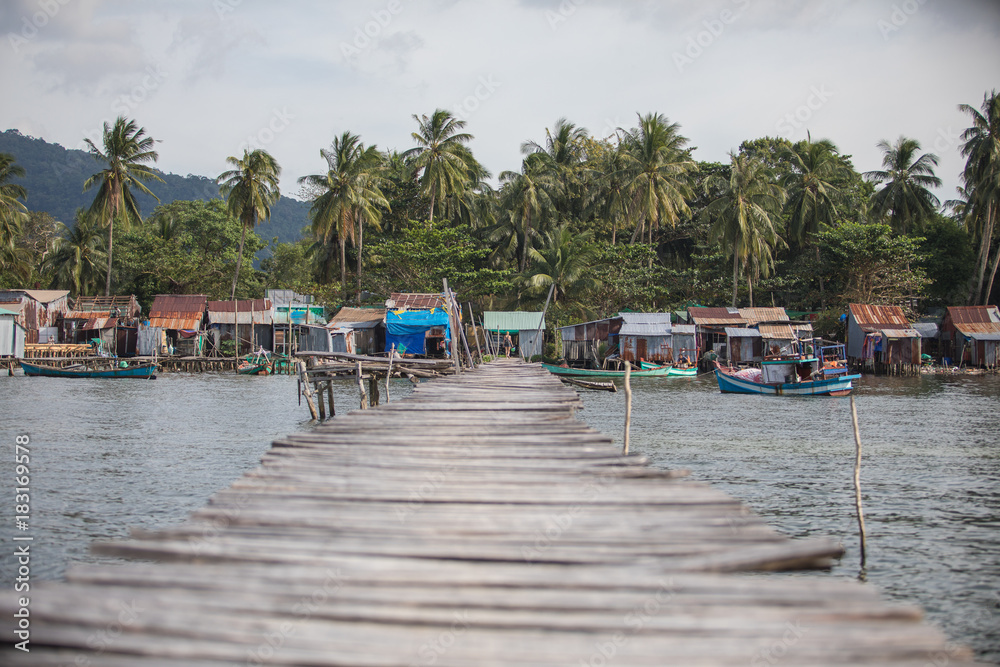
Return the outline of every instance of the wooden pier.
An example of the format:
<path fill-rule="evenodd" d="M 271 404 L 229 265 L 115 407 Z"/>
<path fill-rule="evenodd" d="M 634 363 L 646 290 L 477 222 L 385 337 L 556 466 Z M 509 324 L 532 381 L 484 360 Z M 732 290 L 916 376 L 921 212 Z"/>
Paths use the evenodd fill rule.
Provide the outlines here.
<path fill-rule="evenodd" d="M 5 595 L 0 626 L 7 641 L 0 654 L 3 665 L 214 666 L 225 665 L 685 665 L 888 665 L 971 664 L 968 651 L 950 644 L 912 608 L 887 605 L 870 585 L 815 574 L 746 576 L 745 571 L 828 567 L 842 549 L 826 539 L 789 540 L 768 527 L 739 502 L 705 484 L 647 466 L 639 456 L 622 457 L 610 438 L 571 418 L 581 404 L 576 393 L 536 365 L 500 360 L 470 372 L 419 384 L 408 398 L 339 416 L 313 431 L 277 441 L 257 469 L 244 475 L 181 525 L 94 547 L 103 554 L 157 562 L 74 566 L 64 582 L 31 585 L 31 654 L 11 649 L 15 604 Z"/>

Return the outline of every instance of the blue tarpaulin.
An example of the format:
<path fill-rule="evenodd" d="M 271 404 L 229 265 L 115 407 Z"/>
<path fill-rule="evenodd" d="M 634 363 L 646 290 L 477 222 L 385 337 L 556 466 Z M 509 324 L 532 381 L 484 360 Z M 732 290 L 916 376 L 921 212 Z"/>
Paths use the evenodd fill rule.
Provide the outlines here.
<path fill-rule="evenodd" d="M 387 330 L 385 351 L 389 352 L 394 344 L 396 350 L 402 353 L 417 354 L 426 354 L 425 347 L 425 336 L 427 331 L 432 328 L 441 327 L 445 328 L 445 337 L 450 340 L 449 314 L 444 309 L 436 308 L 429 311 L 408 311 L 402 312 L 386 311 L 386 326 Z"/>

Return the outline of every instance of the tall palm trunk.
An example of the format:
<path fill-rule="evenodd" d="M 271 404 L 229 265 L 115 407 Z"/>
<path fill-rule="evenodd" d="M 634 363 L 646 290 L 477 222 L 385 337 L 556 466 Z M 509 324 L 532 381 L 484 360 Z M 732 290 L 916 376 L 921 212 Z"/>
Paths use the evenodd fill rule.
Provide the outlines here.
<path fill-rule="evenodd" d="M 429 218 L 430 222 L 433 222 L 434 216 L 434 211 L 436 198 L 434 193 L 432 191 L 431 197 L 429 213 Z"/>
<path fill-rule="evenodd" d="M 362 265 L 363 239 L 363 222 L 360 214 L 356 215 L 358 230 L 357 261 L 356 281 L 357 287 L 357 305 L 361 306 L 361 287 Z"/>
<path fill-rule="evenodd" d="M 244 222 L 242 226 L 241 238 L 238 252 L 238 256 L 232 285 L 231 296 L 231 300 L 235 300 L 235 294 L 238 280 L 239 271 L 241 267 L 247 226 Z"/>
<path fill-rule="evenodd" d="M 111 213 L 109 218 L 108 247 L 108 257 L 105 296 L 110 296 L 112 277 L 113 228 L 114 220 L 117 215 L 119 200 L 121 196 L 121 191 L 118 179 L 114 179 L 112 186 L 112 190 Z"/>
<path fill-rule="evenodd" d="M 979 300 L 982 290 L 988 261 L 989 251 L 992 241 L 995 214 L 992 205 L 992 201 L 988 201 L 987 205 L 986 218 L 980 244 L 980 249 L 978 261 L 978 277 L 975 292 L 970 294 L 968 302 L 971 305 L 975 305 Z"/>
<path fill-rule="evenodd" d="M 738 253 L 734 248 L 734 256 L 733 279 L 733 293 L 732 306 L 736 307 L 737 303 L 738 285 L 738 266 L 739 258 Z"/>
<path fill-rule="evenodd" d="M 341 287 L 341 292 L 342 298 L 346 293 L 346 242 L 343 234 L 341 233 L 338 239 L 340 259 L 341 281 L 340 279 Z"/>
<path fill-rule="evenodd" d="M 998 247 L 996 255 L 994 258 L 992 271 L 985 291 L 982 296 L 982 305 L 989 305 L 989 300 L 992 293 L 994 283 L 998 268 L 1000 265 L 1000 247 Z"/>

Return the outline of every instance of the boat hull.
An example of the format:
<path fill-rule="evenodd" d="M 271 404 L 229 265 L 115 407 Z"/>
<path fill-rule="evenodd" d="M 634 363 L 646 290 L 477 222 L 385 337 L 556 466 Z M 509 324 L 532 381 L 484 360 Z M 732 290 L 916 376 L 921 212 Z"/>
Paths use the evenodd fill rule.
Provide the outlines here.
<path fill-rule="evenodd" d="M 697 367 L 685 368 L 681 368 L 671 367 L 668 371 L 668 376 L 696 376 L 698 372 Z"/>
<path fill-rule="evenodd" d="M 622 371 L 598 370 L 562 367 L 543 363 L 542 366 L 547 370 L 556 375 L 565 376 L 593 377 L 610 378 L 624 378 L 626 372 Z M 655 369 L 631 371 L 631 377 L 640 377 L 663 376 L 668 375 L 669 367 L 660 367 Z"/>
<path fill-rule="evenodd" d="M 82 369 L 62 368 L 25 362 L 21 360 L 20 364 L 26 376 L 66 377 L 77 378 L 148 378 L 154 375 L 156 368 L 156 364 L 144 364 L 122 368 L 94 369 Z"/>
<path fill-rule="evenodd" d="M 833 378 L 793 383 L 767 384 L 755 382 L 733 376 L 715 369 L 715 374 L 720 390 L 725 393 L 737 393 L 779 395 L 819 396 L 844 396 L 849 394 L 853 389 L 852 380 L 862 377 L 858 375 L 846 375 Z"/>

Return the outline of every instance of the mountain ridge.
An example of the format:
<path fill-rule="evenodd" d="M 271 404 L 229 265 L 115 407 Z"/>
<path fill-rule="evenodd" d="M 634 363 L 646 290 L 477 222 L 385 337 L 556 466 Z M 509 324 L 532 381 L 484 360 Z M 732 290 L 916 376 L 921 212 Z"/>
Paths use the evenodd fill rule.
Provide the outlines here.
<path fill-rule="evenodd" d="M 31 211 L 46 212 L 69 227 L 73 226 L 76 209 L 89 208 L 95 194 L 94 190 L 83 192 L 83 183 L 102 167 L 87 151 L 66 148 L 59 144 L 23 134 L 18 129 L 9 129 L 0 134 L 0 152 L 13 154 L 16 164 L 26 171 L 25 177 L 12 178 L 10 182 L 22 185 L 27 191 L 26 207 Z M 154 182 L 146 185 L 156 194 L 160 201 L 134 190 L 141 214 L 146 217 L 159 205 L 181 200 L 207 200 L 220 198 L 218 186 L 214 179 L 197 175 L 182 176 L 156 169 L 164 183 Z M 266 240 L 276 236 L 279 242 L 294 242 L 303 238 L 303 228 L 309 224 L 308 213 L 311 204 L 283 196 L 271 209 L 271 216 L 268 222 L 258 224 L 255 231 Z"/>

